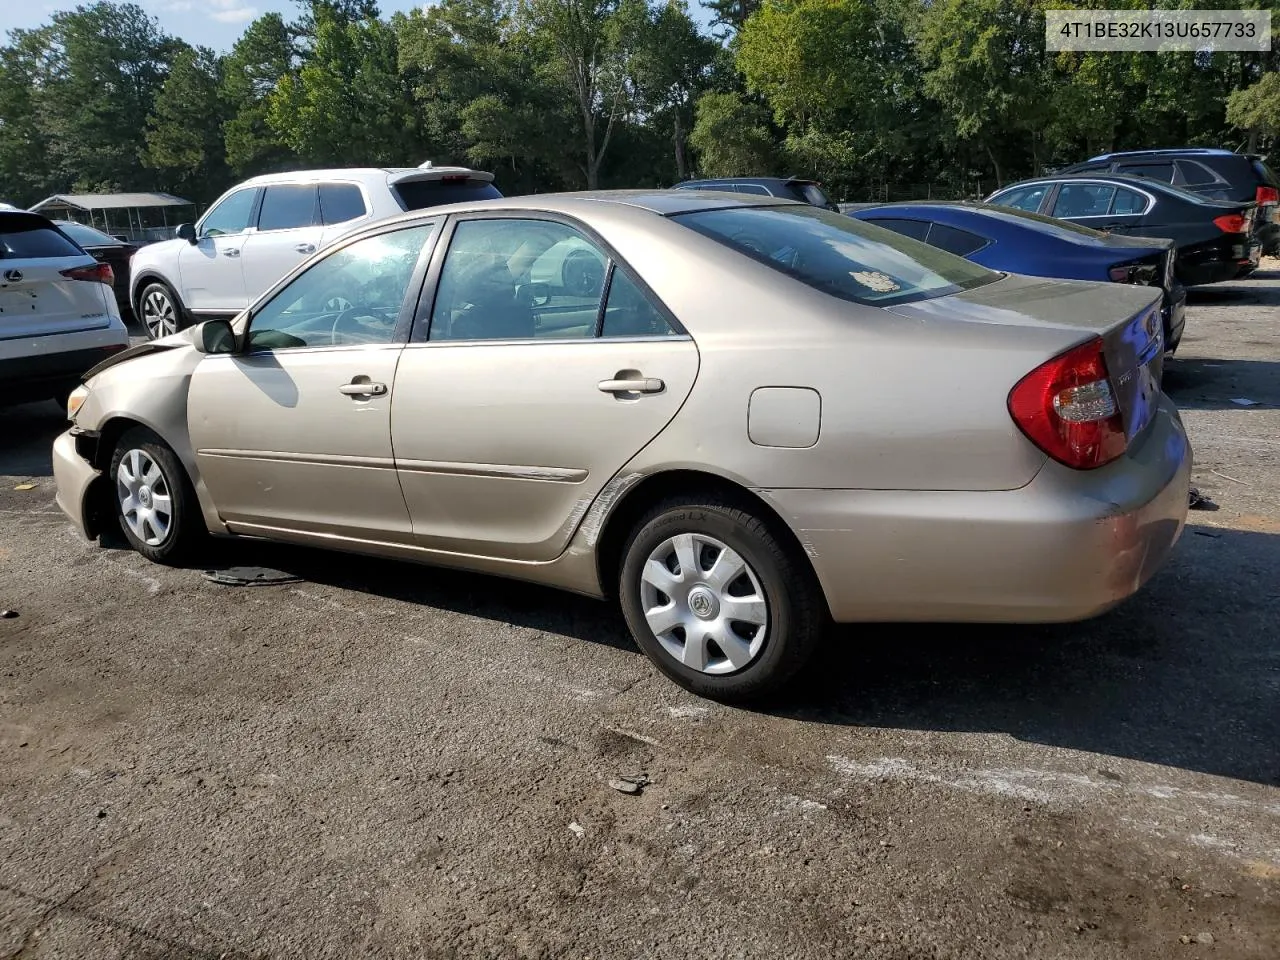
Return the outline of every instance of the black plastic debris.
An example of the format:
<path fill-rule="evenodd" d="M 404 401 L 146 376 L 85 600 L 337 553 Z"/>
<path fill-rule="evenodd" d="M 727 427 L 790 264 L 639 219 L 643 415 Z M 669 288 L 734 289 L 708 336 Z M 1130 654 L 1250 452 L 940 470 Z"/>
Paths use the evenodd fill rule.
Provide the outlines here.
<path fill-rule="evenodd" d="M 205 579 L 216 584 L 234 586 L 276 585 L 301 582 L 302 578 L 281 571 L 263 567 L 247 566 L 236 566 L 218 570 L 208 570 L 203 573 Z"/>
<path fill-rule="evenodd" d="M 10 619 L 17 618 L 19 615 L 18 611 L 10 609 L 0 610 L 0 619 Z"/>
<path fill-rule="evenodd" d="M 1189 509 L 1194 510 L 1213 511 L 1218 509 L 1218 505 L 1204 495 L 1196 488 L 1190 488 L 1189 495 Z"/>

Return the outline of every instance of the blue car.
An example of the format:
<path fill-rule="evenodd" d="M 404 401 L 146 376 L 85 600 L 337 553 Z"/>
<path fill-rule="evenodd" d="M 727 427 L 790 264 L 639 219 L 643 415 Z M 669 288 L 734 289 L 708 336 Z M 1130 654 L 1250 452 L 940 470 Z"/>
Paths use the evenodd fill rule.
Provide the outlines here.
<path fill-rule="evenodd" d="M 1185 323 L 1186 290 L 1174 276 L 1174 241 L 1107 234 L 1058 219 L 1011 208 L 969 202 L 906 202 L 886 204 L 845 204 L 840 208 L 848 215 L 922 241 L 997 271 L 1055 278 L 1136 283 L 1162 287 L 1164 295 L 1162 310 L 1166 354 L 1172 354 L 1180 341 Z"/>

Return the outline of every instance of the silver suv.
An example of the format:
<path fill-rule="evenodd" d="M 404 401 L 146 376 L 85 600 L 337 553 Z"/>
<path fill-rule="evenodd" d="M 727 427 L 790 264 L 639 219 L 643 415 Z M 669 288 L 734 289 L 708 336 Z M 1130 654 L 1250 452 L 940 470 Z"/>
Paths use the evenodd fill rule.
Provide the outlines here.
<path fill-rule="evenodd" d="M 501 198 L 490 173 L 458 167 L 436 167 L 428 162 L 417 168 L 360 168 L 304 171 L 263 175 L 248 180 L 227 191 L 194 226 L 187 223 L 177 228 L 177 239 L 148 245 L 134 254 L 130 272 L 130 302 L 152 338 L 167 336 L 200 319 L 236 314 L 305 258 L 353 228 L 408 211 L 457 202 Z"/>

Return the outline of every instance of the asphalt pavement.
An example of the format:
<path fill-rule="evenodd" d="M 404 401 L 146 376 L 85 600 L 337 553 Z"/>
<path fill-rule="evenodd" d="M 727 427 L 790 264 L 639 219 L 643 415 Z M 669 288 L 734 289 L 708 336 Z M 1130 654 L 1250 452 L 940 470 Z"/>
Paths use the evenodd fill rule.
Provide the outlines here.
<path fill-rule="evenodd" d="M 80 540 L 54 505 L 48 443 L 64 424 L 52 403 L 0 411 L 0 607 L 18 615 L 0 621 L 0 958 L 498 957 L 809 958 L 1278 958 L 1280 950 L 1280 262 L 1254 280 L 1193 292 L 1186 336 L 1167 377 L 1196 447 L 1195 485 L 1211 502 L 1195 512 L 1170 564 L 1133 601 L 1090 623 L 1049 627 L 883 626 L 843 628 L 795 691 L 765 710 L 731 709 L 690 696 L 655 674 L 608 605 L 503 580 L 291 548 L 238 544 L 219 549 L 209 564 L 265 564 L 301 578 L 279 586 L 230 587 Z M 649 782 L 636 794 L 609 785 L 622 776 Z"/>

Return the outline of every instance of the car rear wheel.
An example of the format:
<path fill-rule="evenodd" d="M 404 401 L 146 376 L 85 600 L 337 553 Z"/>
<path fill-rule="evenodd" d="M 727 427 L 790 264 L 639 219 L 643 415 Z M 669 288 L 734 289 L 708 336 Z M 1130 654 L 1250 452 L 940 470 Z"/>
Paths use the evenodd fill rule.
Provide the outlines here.
<path fill-rule="evenodd" d="M 717 700 L 742 702 L 769 694 L 784 686 L 807 663 L 826 629 L 827 614 L 819 586 L 805 559 L 760 517 L 735 504 L 709 497 L 665 501 L 639 520 L 626 545 L 618 592 L 626 621 L 638 644 L 663 673 L 690 691 Z"/>
<path fill-rule="evenodd" d="M 187 326 L 184 309 L 176 295 L 165 283 L 153 282 L 144 287 L 139 298 L 140 316 L 149 338 L 155 340 L 175 333 Z"/>
<path fill-rule="evenodd" d="M 135 428 L 126 432 L 119 441 L 112 457 L 110 477 L 114 493 L 115 512 L 122 532 L 133 548 L 153 562 L 169 565 L 179 565 L 189 559 L 203 537 L 205 531 L 195 495 L 185 471 L 176 455 L 156 434 L 144 428 Z"/>

